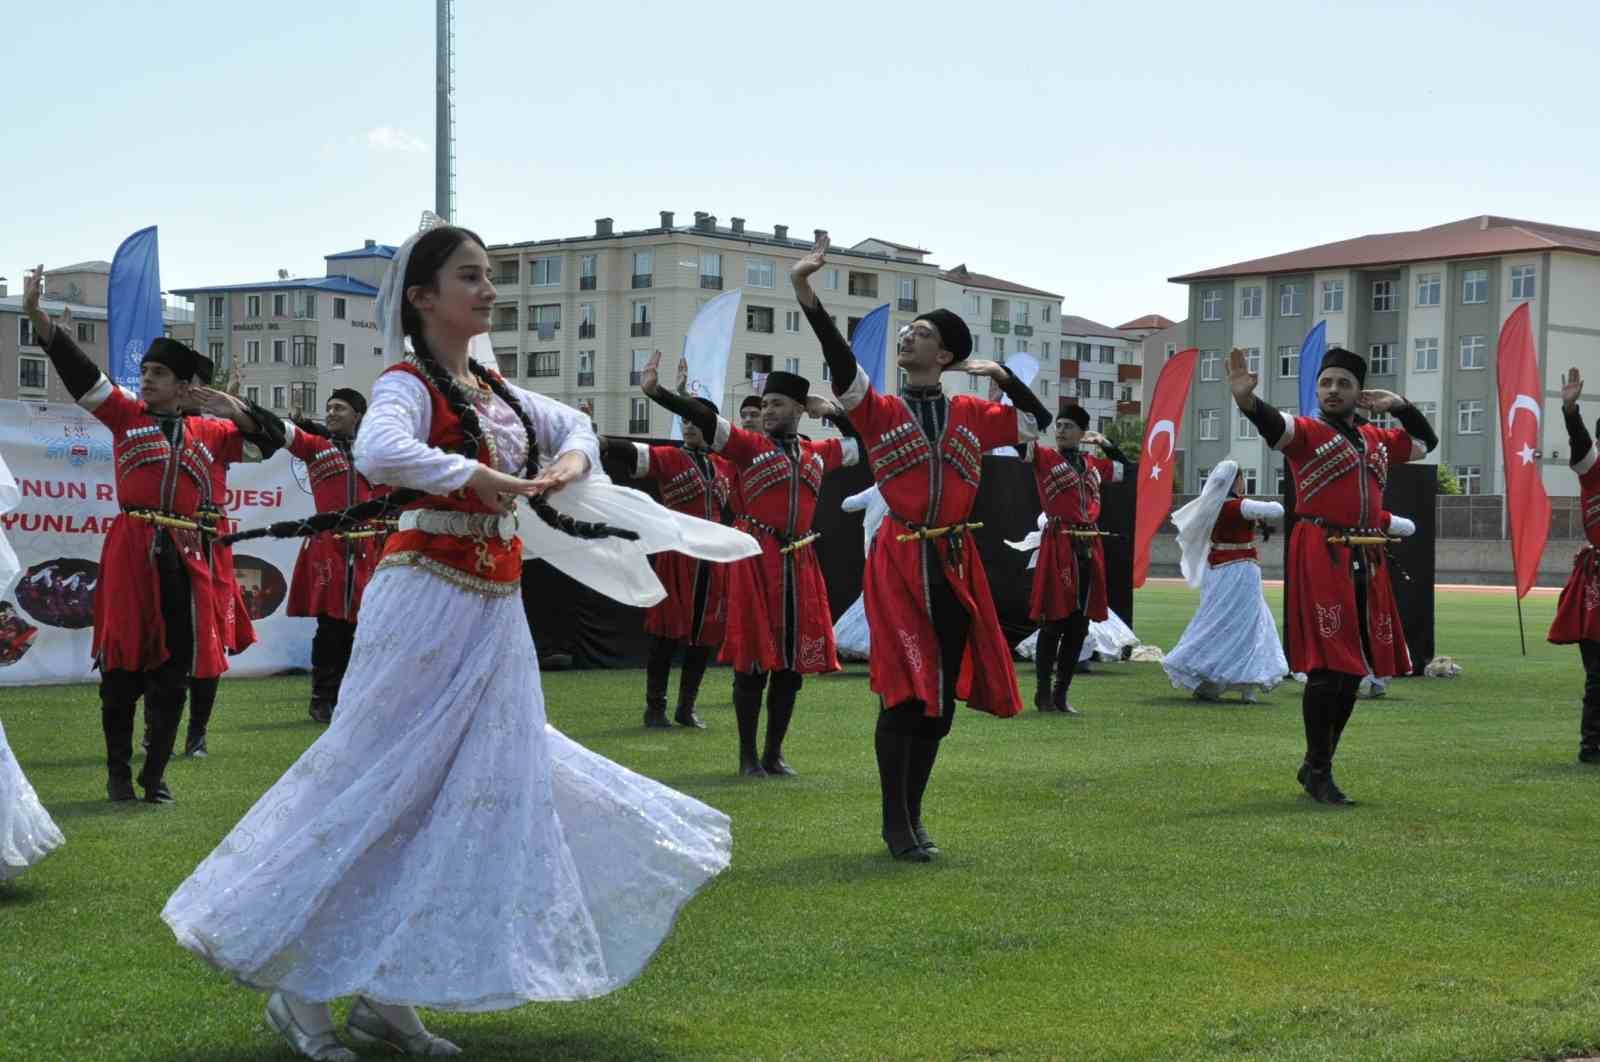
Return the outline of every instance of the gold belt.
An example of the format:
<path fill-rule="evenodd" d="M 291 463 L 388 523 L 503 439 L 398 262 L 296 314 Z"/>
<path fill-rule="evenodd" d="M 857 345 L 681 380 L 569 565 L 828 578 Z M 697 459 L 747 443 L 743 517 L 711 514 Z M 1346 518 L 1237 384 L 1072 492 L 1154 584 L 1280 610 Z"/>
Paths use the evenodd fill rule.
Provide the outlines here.
<path fill-rule="evenodd" d="M 1327 535 L 1325 540 L 1331 544 L 1350 546 L 1364 546 L 1383 545 L 1400 542 L 1399 536 L 1392 536 L 1381 534 L 1366 534 L 1344 533 Z"/>
<path fill-rule="evenodd" d="M 216 529 L 217 516 L 210 514 L 198 514 L 187 517 L 155 510 L 141 509 L 124 509 L 123 512 L 130 517 L 158 526 L 174 529 L 214 533 Z"/>
<path fill-rule="evenodd" d="M 985 525 L 980 521 L 970 521 L 937 527 L 923 528 L 915 528 L 906 533 L 897 535 L 897 541 L 902 542 L 917 540 L 931 540 L 953 534 L 980 529 Z"/>
<path fill-rule="evenodd" d="M 801 538 L 780 547 L 780 554 L 791 554 L 804 547 L 808 546 L 820 537 L 820 532 L 814 531 Z"/>
<path fill-rule="evenodd" d="M 398 529 L 398 519 L 389 519 L 379 521 L 370 522 L 364 527 L 349 531 L 333 532 L 334 537 L 341 540 L 360 540 L 388 534 Z"/>
<path fill-rule="evenodd" d="M 1255 543 L 1211 543 L 1212 550 L 1235 551 L 1250 550 L 1256 548 Z"/>

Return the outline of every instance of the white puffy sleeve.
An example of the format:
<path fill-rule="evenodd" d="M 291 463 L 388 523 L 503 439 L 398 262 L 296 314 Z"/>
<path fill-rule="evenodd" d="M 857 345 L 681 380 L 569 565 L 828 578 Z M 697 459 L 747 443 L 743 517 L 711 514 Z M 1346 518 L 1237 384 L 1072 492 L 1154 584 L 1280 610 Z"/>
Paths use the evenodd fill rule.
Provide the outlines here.
<path fill-rule="evenodd" d="M 477 461 L 433 447 L 426 442 L 431 424 L 431 404 L 425 383 L 408 373 L 388 372 L 381 375 L 373 387 L 367 413 L 363 417 L 352 452 L 358 471 L 373 483 L 418 490 L 431 494 L 446 494 L 464 487 L 478 465 Z"/>
<path fill-rule="evenodd" d="M 1285 512 L 1282 503 L 1249 499 L 1242 499 L 1240 507 L 1241 514 L 1245 519 L 1256 520 L 1273 520 L 1280 519 Z"/>
<path fill-rule="evenodd" d="M 576 452 L 586 456 L 589 471 L 600 467 L 599 443 L 589 417 L 580 411 L 541 394 L 522 389 L 508 382 L 507 388 L 519 400 L 534 426 L 542 465 L 567 453 Z"/>

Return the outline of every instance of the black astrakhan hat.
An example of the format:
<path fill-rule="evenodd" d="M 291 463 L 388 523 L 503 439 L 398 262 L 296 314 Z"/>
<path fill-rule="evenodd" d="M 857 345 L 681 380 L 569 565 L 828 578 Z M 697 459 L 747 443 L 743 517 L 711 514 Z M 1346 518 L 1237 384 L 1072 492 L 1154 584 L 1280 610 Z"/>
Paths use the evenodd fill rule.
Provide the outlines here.
<path fill-rule="evenodd" d="M 1330 368 L 1337 368 L 1350 372 L 1356 379 L 1358 386 L 1364 386 L 1367 369 L 1366 360 L 1359 355 L 1342 347 L 1331 347 L 1325 353 L 1317 375 Z"/>
<path fill-rule="evenodd" d="M 804 403 L 809 395 L 809 380 L 799 375 L 780 370 L 767 373 L 763 394 L 778 394 L 792 399 L 797 402 Z"/>
<path fill-rule="evenodd" d="M 329 401 L 337 399 L 348 404 L 359 414 L 364 414 L 367 410 L 367 399 L 358 391 L 351 388 L 336 388 L 329 396 Z"/>
<path fill-rule="evenodd" d="M 200 371 L 197 352 L 180 342 L 164 336 L 160 336 L 153 339 L 141 360 L 141 365 L 147 362 L 154 362 L 169 368 L 180 380 L 193 380 Z"/>
<path fill-rule="evenodd" d="M 964 360 L 971 355 L 972 347 L 971 331 L 961 317 L 948 309 L 938 308 L 928 313 L 919 315 L 918 319 L 926 321 L 938 331 L 943 348 L 954 355 L 953 364 Z"/>
<path fill-rule="evenodd" d="M 745 397 L 741 402 L 739 408 L 741 411 L 751 406 L 760 407 L 762 403 L 759 395 L 752 394 Z"/>
<path fill-rule="evenodd" d="M 1068 407 L 1059 414 L 1061 418 L 1075 423 L 1080 429 L 1087 430 L 1091 421 L 1086 408 L 1076 405 Z"/>

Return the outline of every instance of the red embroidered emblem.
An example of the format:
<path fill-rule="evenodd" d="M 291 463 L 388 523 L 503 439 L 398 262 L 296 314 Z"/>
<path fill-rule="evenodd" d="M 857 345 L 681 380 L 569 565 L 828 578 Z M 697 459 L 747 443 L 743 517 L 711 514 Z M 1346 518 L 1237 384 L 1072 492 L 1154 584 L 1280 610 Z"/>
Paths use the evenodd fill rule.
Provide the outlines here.
<path fill-rule="evenodd" d="M 1338 634 L 1342 626 L 1342 604 L 1336 604 L 1327 606 L 1317 603 L 1315 607 L 1319 632 L 1324 638 L 1332 638 Z"/>
<path fill-rule="evenodd" d="M 1393 623 L 1391 615 L 1379 615 L 1374 622 L 1372 631 L 1375 641 L 1385 645 L 1392 645 L 1394 641 Z"/>

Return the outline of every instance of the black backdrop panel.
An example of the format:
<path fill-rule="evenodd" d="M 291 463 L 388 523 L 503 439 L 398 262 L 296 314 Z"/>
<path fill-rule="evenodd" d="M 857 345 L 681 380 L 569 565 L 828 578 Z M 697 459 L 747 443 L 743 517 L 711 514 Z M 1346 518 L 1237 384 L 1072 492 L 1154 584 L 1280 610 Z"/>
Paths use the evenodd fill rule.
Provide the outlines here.
<path fill-rule="evenodd" d="M 577 667 L 626 667 L 642 665 L 649 645 L 642 628 L 644 610 L 619 604 L 581 585 L 542 561 L 529 561 L 523 575 L 523 601 L 541 658 L 558 652 L 571 655 Z M 1011 549 L 1005 541 L 1021 539 L 1035 529 L 1039 508 L 1032 469 L 1017 458 L 985 456 L 983 476 L 973 518 L 985 525 L 975 534 L 1002 625 L 1012 645 L 1035 630 L 1027 614 L 1033 574 L 1026 566 L 1030 555 Z M 837 619 L 861 593 L 864 565 L 863 516 L 840 509 L 841 500 L 872 485 L 869 469 L 860 465 L 830 473 L 825 479 L 813 527 L 822 534 L 814 546 L 824 573 L 831 612 Z M 1109 606 L 1132 625 L 1131 542 L 1134 520 L 1135 484 L 1106 485 L 1100 527 L 1116 533 L 1105 539 Z M 651 482 L 631 479 L 631 468 L 608 461 L 605 467 L 614 481 L 657 495 Z"/>
<path fill-rule="evenodd" d="M 1418 526 L 1414 536 L 1390 546 L 1391 579 L 1415 676 L 1420 674 L 1435 654 L 1434 607 L 1437 471 L 1432 465 L 1406 463 L 1390 467 L 1383 502 L 1386 510 L 1412 520 Z M 1286 571 L 1288 566 L 1288 533 L 1294 522 L 1294 488 L 1291 480 L 1286 486 L 1283 500 L 1287 513 L 1284 525 L 1283 548 Z M 1292 588 L 1285 582 L 1285 623 L 1289 614 Z"/>

